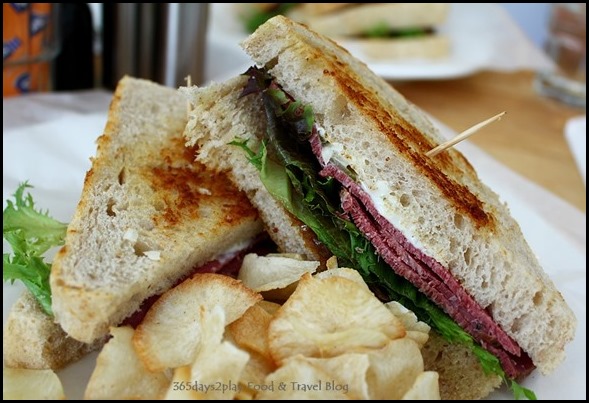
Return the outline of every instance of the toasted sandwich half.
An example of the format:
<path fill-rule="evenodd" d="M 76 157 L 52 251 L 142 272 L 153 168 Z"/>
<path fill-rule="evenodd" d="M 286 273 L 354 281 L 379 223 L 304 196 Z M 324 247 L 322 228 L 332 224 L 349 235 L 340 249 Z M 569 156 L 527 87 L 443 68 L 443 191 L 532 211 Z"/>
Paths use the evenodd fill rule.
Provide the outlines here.
<path fill-rule="evenodd" d="M 147 299 L 160 294 L 191 274 L 200 266 L 214 261 L 225 262 L 254 243 L 262 231 L 262 223 L 244 193 L 238 190 L 224 174 L 214 173 L 199 162 L 194 161 L 194 149 L 186 148 L 183 133 L 187 119 L 187 102 L 177 91 L 148 81 L 126 77 L 118 83 L 111 105 L 104 133 L 97 141 L 97 152 L 86 175 L 81 197 L 67 231 L 65 244 L 55 256 L 50 277 L 52 304 L 55 320 L 70 337 L 88 344 L 107 335 L 109 326 L 119 324 L 133 315 Z"/>
<path fill-rule="evenodd" d="M 544 374 L 551 373 L 563 361 L 565 346 L 573 339 L 577 322 L 573 313 L 540 265 L 508 209 L 480 179 L 465 157 L 454 148 L 431 158 L 425 154 L 444 140 L 422 112 L 364 65 L 332 41 L 280 15 L 267 22 L 241 44 L 257 65 L 244 76 L 205 88 L 182 88 L 195 107 L 185 133 L 191 143 L 199 146 L 198 159 L 213 169 L 229 172 L 229 177 L 249 195 L 278 245 L 312 245 L 303 251 L 312 254 L 321 247 L 336 255 L 341 265 L 356 268 L 381 298 L 398 300 L 412 310 L 437 333 L 423 352 L 430 369 L 439 370 L 442 398 L 483 398 L 504 380 L 510 382 L 524 377 L 537 368 Z M 311 231 L 315 242 L 302 241 Z"/>

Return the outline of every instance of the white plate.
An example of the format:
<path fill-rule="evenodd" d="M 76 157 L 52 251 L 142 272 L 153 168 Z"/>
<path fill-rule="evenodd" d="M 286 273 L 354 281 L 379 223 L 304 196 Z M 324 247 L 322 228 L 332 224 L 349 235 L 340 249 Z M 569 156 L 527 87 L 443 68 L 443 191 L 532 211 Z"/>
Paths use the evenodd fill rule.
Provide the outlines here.
<path fill-rule="evenodd" d="M 340 43 L 357 57 L 365 62 L 377 74 L 389 80 L 405 80 L 448 79 L 466 76 L 484 69 L 503 70 L 549 68 L 553 65 L 540 50 L 534 47 L 504 9 L 495 3 L 465 4 L 452 3 L 448 19 L 439 30 L 450 38 L 452 49 L 449 57 L 435 61 L 423 60 L 386 60 L 378 61 L 367 59 L 360 49 L 345 42 Z M 209 56 L 207 62 L 210 66 L 208 78 L 216 78 L 220 71 L 236 71 L 249 60 L 238 45 L 247 35 L 235 13 L 233 4 L 212 3 L 210 8 L 209 29 Z M 232 54 L 219 57 L 216 53 L 218 49 L 225 52 L 230 49 Z"/>
<path fill-rule="evenodd" d="M 104 128 L 109 98 L 102 93 L 92 94 L 67 94 L 31 95 L 26 105 L 22 103 L 25 98 L 5 100 L 3 106 L 4 123 L 3 138 L 3 200 L 10 198 L 19 182 L 27 180 L 36 187 L 31 191 L 38 207 L 49 210 L 54 217 L 65 222 L 70 220 L 81 192 L 85 173 L 90 166 L 89 157 L 95 154 L 95 140 Z M 585 215 L 521 178 L 465 142 L 459 146 L 475 167 L 482 179 L 496 191 L 509 205 L 528 241 L 548 274 L 552 278 L 575 313 L 579 321 L 575 340 L 567 346 L 565 362 L 551 375 L 545 377 L 536 372 L 523 382 L 524 386 L 533 389 L 541 399 L 586 399 L 586 302 Z M 85 387 L 94 367 L 96 354 L 91 354 L 57 374 L 64 384 L 66 396 L 71 399 L 82 398 Z M 3 323 L 6 322 L 8 312 L 23 288 L 5 283 L 3 287 Z M 19 113 L 29 119 L 29 114 L 40 120 L 42 115 L 52 117 L 48 122 L 25 125 L 15 125 L 15 119 Z M 490 399 L 509 399 L 512 395 L 504 388 L 491 394 Z M 101 105 L 100 113 L 80 114 L 81 110 L 89 110 L 88 105 Z M 447 138 L 456 134 L 437 123 Z M 4 241 L 3 252 L 7 253 L 10 249 Z M 58 108 L 48 108 L 49 104 Z"/>

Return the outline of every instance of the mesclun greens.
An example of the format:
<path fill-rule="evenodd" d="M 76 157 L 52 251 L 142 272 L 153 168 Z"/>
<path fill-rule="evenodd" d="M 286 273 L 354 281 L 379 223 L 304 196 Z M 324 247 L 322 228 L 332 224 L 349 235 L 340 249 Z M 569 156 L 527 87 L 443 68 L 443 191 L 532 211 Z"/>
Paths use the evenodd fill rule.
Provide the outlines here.
<path fill-rule="evenodd" d="M 260 171 L 260 178 L 269 193 L 279 200 L 286 209 L 307 225 L 338 259 L 341 265 L 356 268 L 377 295 L 383 295 L 385 299 L 398 301 L 411 310 L 422 320 L 426 322 L 448 341 L 465 345 L 471 348 L 480 361 L 484 370 L 499 376 L 510 385 L 516 398 L 536 399 L 534 393 L 522 387 L 506 376 L 497 357 L 480 347 L 468 333 L 408 281 L 395 273 L 378 255 L 374 247 L 353 223 L 345 217 L 339 209 L 339 183 L 331 179 L 320 177 L 318 163 L 307 141 L 313 130 L 314 116 L 311 108 L 293 99 L 280 88 L 264 70 L 251 68 L 245 73 L 251 77 L 241 96 L 257 93 L 261 94 L 268 122 L 266 135 L 257 151 L 252 150 L 245 140 L 237 139 L 230 143 L 244 149 L 250 162 Z"/>
<path fill-rule="evenodd" d="M 3 213 L 3 237 L 12 246 L 13 254 L 3 254 L 3 279 L 12 283 L 16 280 L 21 280 L 37 300 L 45 313 L 52 316 L 51 301 L 51 292 L 49 284 L 49 277 L 51 268 L 50 264 L 44 262 L 43 254 L 51 248 L 56 246 L 63 245 L 67 229 L 67 225 L 52 218 L 45 212 L 36 209 L 31 193 L 24 194 L 25 188 L 33 188 L 26 182 L 19 185 L 14 195 L 14 202 L 7 199 L 7 205 Z"/>

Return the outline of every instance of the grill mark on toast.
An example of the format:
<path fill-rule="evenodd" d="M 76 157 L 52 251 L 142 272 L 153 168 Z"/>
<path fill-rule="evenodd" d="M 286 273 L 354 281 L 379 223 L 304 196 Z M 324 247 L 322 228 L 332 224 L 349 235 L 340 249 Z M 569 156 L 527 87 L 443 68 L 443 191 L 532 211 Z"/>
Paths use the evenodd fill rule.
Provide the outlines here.
<path fill-rule="evenodd" d="M 414 165 L 435 185 L 454 206 L 457 210 L 470 218 L 476 227 L 489 227 L 493 228 L 496 224 L 491 215 L 486 212 L 482 201 L 465 186 L 451 179 L 440 167 L 447 171 L 455 171 L 455 175 L 465 175 L 457 166 L 454 161 L 460 154 L 452 150 L 438 155 L 434 162 L 424 154 L 437 145 L 397 114 L 392 114 L 384 108 L 374 94 L 369 92 L 353 78 L 347 72 L 342 63 L 336 60 L 332 69 L 324 69 L 324 74 L 331 77 L 349 100 L 355 104 L 367 116 L 398 150 L 402 154 L 409 158 Z M 469 163 L 466 167 L 472 169 Z"/>
<path fill-rule="evenodd" d="M 225 174 L 209 171 L 200 163 L 194 161 L 195 147 L 185 147 L 183 136 L 172 139 L 169 145 L 161 150 L 159 156 L 155 157 L 159 163 L 148 168 L 145 173 L 148 177 L 155 192 L 155 196 L 163 207 L 160 213 L 152 217 L 155 224 L 170 227 L 177 225 L 186 220 L 197 220 L 203 212 L 202 205 L 220 208 L 224 222 L 231 225 L 249 217 L 257 217 L 257 212 L 250 204 L 245 194 L 235 189 Z"/>

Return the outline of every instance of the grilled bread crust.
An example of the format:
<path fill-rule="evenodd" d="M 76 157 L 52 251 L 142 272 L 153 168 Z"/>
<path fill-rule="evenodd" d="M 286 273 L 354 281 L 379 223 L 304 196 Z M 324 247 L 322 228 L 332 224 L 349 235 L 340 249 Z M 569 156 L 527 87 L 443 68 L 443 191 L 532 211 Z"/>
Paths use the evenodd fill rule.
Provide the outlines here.
<path fill-rule="evenodd" d="M 81 198 L 67 231 L 65 245 L 55 257 L 50 278 L 53 300 L 52 304 L 56 320 L 71 337 L 84 342 L 91 342 L 107 334 L 109 326 L 118 324 L 137 310 L 146 298 L 160 294 L 191 273 L 195 267 L 215 259 L 226 250 L 253 239 L 263 228 L 257 212 L 244 194 L 232 185 L 225 175 L 213 173 L 200 163 L 194 161 L 194 149 L 185 148 L 183 136 L 187 112 L 185 99 L 174 89 L 164 87 L 148 81 L 125 77 L 120 82 L 113 97 L 104 134 L 97 141 L 97 153 L 86 176 Z"/>

